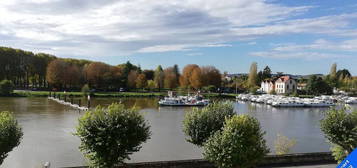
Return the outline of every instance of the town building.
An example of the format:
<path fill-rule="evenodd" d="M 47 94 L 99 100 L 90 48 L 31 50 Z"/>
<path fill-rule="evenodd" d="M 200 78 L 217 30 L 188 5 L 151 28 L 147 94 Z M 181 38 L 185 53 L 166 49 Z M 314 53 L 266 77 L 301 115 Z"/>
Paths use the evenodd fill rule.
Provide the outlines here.
<path fill-rule="evenodd" d="M 274 91 L 278 94 L 288 94 L 293 93 L 296 91 L 297 87 L 297 83 L 294 79 L 289 76 L 282 76 L 274 80 L 266 80 L 261 83 L 261 86 L 260 91 L 267 93 L 271 93 Z"/>
<path fill-rule="evenodd" d="M 275 86 L 275 82 L 272 80 L 266 80 L 261 83 L 261 87 L 260 91 L 264 92 L 265 93 L 272 93 L 274 90 Z"/>

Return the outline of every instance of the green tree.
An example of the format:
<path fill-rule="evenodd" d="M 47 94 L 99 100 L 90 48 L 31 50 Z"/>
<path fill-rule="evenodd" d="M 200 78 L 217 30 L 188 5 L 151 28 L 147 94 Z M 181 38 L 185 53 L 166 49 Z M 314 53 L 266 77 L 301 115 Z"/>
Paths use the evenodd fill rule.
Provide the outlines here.
<path fill-rule="evenodd" d="M 347 69 L 341 69 L 343 70 L 338 70 L 336 74 L 336 78 L 339 79 L 351 78 L 352 77 L 350 73 Z"/>
<path fill-rule="evenodd" d="M 125 109 L 124 104 L 112 104 L 107 109 L 99 106 L 94 110 L 86 112 L 79 120 L 79 123 L 76 134 L 80 138 L 81 142 L 80 149 L 91 162 L 91 166 L 96 167 L 110 168 L 119 163 L 123 163 L 125 159 L 130 159 L 129 155 L 140 150 L 142 143 L 147 141 L 150 137 L 150 128 L 142 115 L 135 109 Z"/>
<path fill-rule="evenodd" d="M 7 112 L 0 112 L 0 166 L 6 157 L 7 157 L 9 152 L 19 145 L 23 135 L 22 131 L 20 127 L 15 119 L 11 113 Z"/>
<path fill-rule="evenodd" d="M 9 80 L 2 80 L 0 83 L 0 95 L 6 96 L 10 95 L 13 91 L 14 87 L 13 83 Z"/>
<path fill-rule="evenodd" d="M 308 94 L 316 95 L 325 94 L 332 94 L 333 92 L 333 88 L 328 84 L 320 77 L 316 77 L 318 76 L 314 75 L 309 78 L 309 79 L 306 86 L 306 90 Z"/>
<path fill-rule="evenodd" d="M 231 118 L 227 118 L 222 131 L 217 131 L 214 135 L 210 137 L 204 145 L 204 158 L 211 162 L 216 164 L 220 168 L 232 168 L 237 167 L 244 168 L 255 167 L 263 158 L 269 151 L 266 145 L 266 142 L 263 137 L 265 133 L 261 131 L 261 128 L 258 120 L 248 115 L 236 115 Z"/>
<path fill-rule="evenodd" d="M 148 80 L 147 83 L 147 88 L 151 90 L 155 89 L 156 86 L 154 81 L 152 80 Z"/>
<path fill-rule="evenodd" d="M 324 132 L 325 136 L 333 145 L 332 150 L 336 160 L 341 161 L 350 153 L 357 147 L 357 110 L 355 110 L 351 113 L 347 113 L 347 109 L 343 108 L 338 110 L 336 109 L 332 109 L 327 112 L 323 118 L 320 123 L 322 132 Z"/>
<path fill-rule="evenodd" d="M 255 62 L 253 62 L 250 67 L 250 70 L 248 78 L 248 86 L 251 88 L 256 87 L 257 83 L 257 63 Z"/>
<path fill-rule="evenodd" d="M 212 135 L 217 131 L 222 129 L 225 119 L 225 118 L 229 118 L 235 114 L 233 104 L 227 101 L 225 102 L 214 102 L 203 108 L 193 108 L 192 112 L 186 113 L 185 117 L 183 121 L 183 130 L 186 135 L 190 137 L 186 140 L 189 142 L 199 146 L 202 146 L 205 141 Z"/>

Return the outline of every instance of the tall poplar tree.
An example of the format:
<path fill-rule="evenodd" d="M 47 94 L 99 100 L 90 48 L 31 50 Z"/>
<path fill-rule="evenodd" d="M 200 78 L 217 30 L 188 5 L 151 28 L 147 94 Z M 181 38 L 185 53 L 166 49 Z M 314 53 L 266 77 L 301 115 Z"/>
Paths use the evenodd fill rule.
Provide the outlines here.
<path fill-rule="evenodd" d="M 257 63 L 255 62 L 253 62 L 250 67 L 250 70 L 248 80 L 248 86 L 251 88 L 256 86 L 257 80 Z"/>

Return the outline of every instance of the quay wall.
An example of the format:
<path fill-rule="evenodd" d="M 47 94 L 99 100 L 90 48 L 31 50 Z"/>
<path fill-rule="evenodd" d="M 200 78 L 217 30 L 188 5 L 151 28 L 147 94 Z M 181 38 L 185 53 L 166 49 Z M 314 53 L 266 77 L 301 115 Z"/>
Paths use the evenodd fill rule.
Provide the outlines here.
<path fill-rule="evenodd" d="M 266 156 L 264 160 L 258 167 L 267 167 L 290 166 L 307 165 L 330 164 L 337 164 L 330 152 L 321 152 L 319 153 L 301 153 L 281 155 L 270 155 Z M 164 161 L 146 162 L 134 163 L 130 163 L 123 165 L 117 166 L 117 168 L 217 168 L 213 164 L 205 160 L 201 159 L 193 159 L 191 160 L 186 160 Z M 80 166 L 78 167 L 66 167 L 69 168 L 87 168 L 87 166 Z"/>

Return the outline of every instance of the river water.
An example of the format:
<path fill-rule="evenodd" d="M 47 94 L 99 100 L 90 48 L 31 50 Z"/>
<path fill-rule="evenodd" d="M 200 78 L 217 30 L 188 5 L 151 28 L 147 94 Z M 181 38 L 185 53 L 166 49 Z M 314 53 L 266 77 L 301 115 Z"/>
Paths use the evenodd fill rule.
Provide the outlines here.
<path fill-rule="evenodd" d="M 11 152 L 0 167 L 3 168 L 39 168 L 44 163 L 48 161 L 51 163 L 51 167 L 65 167 L 86 165 L 86 161 L 78 149 L 80 139 L 73 135 L 78 119 L 83 113 L 45 98 L 0 98 L 0 111 L 12 111 L 23 129 L 24 135 L 20 145 Z M 138 152 L 133 154 L 129 162 L 157 161 L 170 160 L 195 159 L 202 158 L 201 149 L 185 141 L 185 137 L 182 131 L 182 121 L 185 114 L 192 109 L 188 107 L 157 107 L 157 99 L 151 98 L 97 98 L 92 101 L 92 106 L 101 105 L 105 106 L 115 102 L 123 102 L 127 107 L 138 106 L 151 126 L 152 135 L 150 140 L 144 144 L 142 149 Z M 266 133 L 265 137 L 272 153 L 274 153 L 274 143 L 278 133 L 287 137 L 296 139 L 297 143 L 292 149 L 292 153 L 313 152 L 323 152 L 329 150 L 329 145 L 320 130 L 319 121 L 323 116 L 323 112 L 329 108 L 275 108 L 265 105 L 240 102 L 235 102 L 235 109 L 239 114 L 246 113 L 255 117 L 260 121 L 262 128 Z"/>

